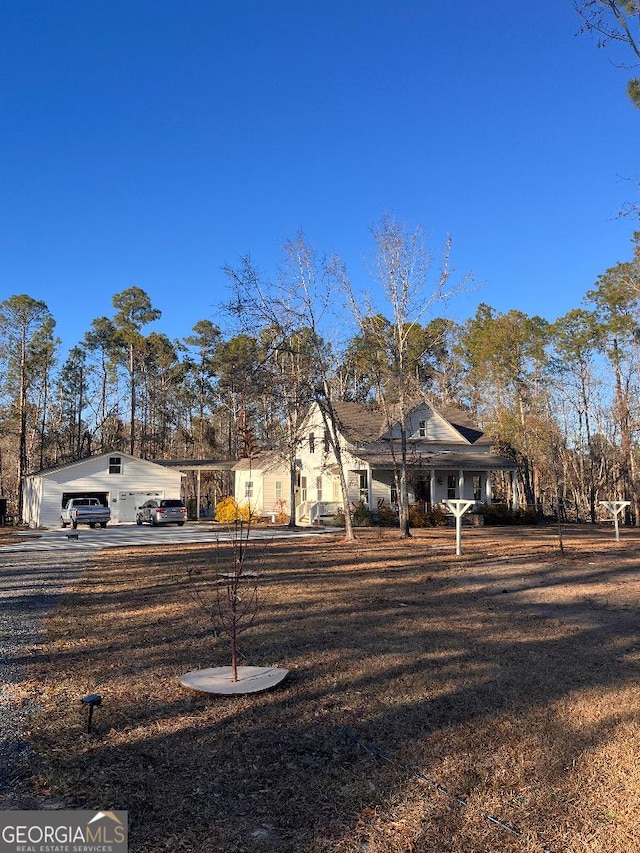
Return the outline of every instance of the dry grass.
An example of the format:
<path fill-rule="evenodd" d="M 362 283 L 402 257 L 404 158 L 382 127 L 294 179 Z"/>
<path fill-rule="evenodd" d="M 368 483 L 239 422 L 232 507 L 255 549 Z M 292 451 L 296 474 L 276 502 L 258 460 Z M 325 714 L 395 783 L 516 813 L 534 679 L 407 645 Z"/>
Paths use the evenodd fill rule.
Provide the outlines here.
<path fill-rule="evenodd" d="M 617 545 L 609 529 L 572 529 L 562 556 L 551 530 L 483 529 L 464 531 L 465 556 L 454 557 L 452 531 L 418 531 L 411 541 L 401 541 L 395 532 L 359 531 L 356 549 L 332 536 L 276 542 L 253 552 L 260 563 L 262 604 L 256 624 L 240 641 L 247 664 L 287 666 L 291 675 L 275 690 L 246 697 L 209 697 L 182 690 L 177 678 L 190 669 L 228 664 L 227 640 L 215 637 L 184 582 L 187 567 L 208 570 L 215 556 L 213 547 L 111 551 L 93 558 L 84 578 L 50 622 L 48 647 L 32 678 L 42 709 L 33 722 L 31 735 L 39 754 L 32 780 L 42 795 L 53 794 L 72 807 L 129 809 L 131 853 L 275 851 L 350 853 L 472 853 L 533 851 L 619 853 L 640 850 L 640 713 L 638 613 L 640 534 L 626 529 Z M 80 697 L 95 691 L 103 695 L 92 735 L 87 735 Z M 465 807 L 433 788 L 420 774 L 467 801 Z M 487 820 L 487 813 L 518 829 L 519 838 Z M 366 751 L 362 743 L 375 747 L 392 761 Z"/>
<path fill-rule="evenodd" d="M 4 526 L 0 526 L 0 546 L 4 545 L 15 544 L 24 540 L 24 535 L 20 535 L 18 531 L 26 531 L 25 527 Z"/>

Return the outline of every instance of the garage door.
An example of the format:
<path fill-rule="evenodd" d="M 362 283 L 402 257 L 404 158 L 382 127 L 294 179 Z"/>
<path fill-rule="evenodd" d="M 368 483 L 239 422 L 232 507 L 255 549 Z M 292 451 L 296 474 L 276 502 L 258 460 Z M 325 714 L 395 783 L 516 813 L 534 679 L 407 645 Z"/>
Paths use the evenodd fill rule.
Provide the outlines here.
<path fill-rule="evenodd" d="M 135 522 L 137 508 L 147 501 L 153 498 L 164 498 L 164 491 L 160 491 L 122 491 L 117 494 L 117 498 L 114 496 L 111 507 L 112 513 L 112 521 L 122 523 L 131 522 Z"/>

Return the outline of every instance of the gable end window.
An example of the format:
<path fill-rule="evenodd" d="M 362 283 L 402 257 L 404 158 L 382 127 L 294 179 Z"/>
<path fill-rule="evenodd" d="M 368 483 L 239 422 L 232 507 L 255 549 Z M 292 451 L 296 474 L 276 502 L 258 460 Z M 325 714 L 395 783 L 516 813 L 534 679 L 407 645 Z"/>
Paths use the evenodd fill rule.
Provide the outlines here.
<path fill-rule="evenodd" d="M 422 420 L 419 423 L 418 432 L 419 438 L 427 438 L 427 424 L 426 420 Z"/>
<path fill-rule="evenodd" d="M 109 474 L 122 474 L 122 458 L 118 456 L 109 457 Z"/>
<path fill-rule="evenodd" d="M 315 437 L 314 432 L 310 433 L 308 437 L 309 447 L 309 453 L 312 453 L 311 454 L 315 452 Z"/>

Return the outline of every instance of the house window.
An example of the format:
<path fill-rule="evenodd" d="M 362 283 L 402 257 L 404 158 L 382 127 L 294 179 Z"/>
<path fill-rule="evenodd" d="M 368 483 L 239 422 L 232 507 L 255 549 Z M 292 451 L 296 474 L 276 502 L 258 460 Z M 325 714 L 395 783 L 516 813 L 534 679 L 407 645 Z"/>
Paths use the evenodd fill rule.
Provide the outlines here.
<path fill-rule="evenodd" d="M 282 500 L 282 481 L 275 481 L 275 496 L 276 500 Z"/>
<path fill-rule="evenodd" d="M 318 476 L 316 479 L 317 499 L 318 502 L 321 502 L 323 498 L 322 477 Z"/>
<path fill-rule="evenodd" d="M 329 431 L 325 429 L 324 434 L 324 453 L 328 453 L 330 449 L 330 438 Z"/>
<path fill-rule="evenodd" d="M 359 498 L 363 503 L 368 504 L 369 497 L 368 490 L 368 475 L 367 471 L 358 471 L 359 483 Z"/>
<path fill-rule="evenodd" d="M 122 458 L 118 456 L 109 457 L 109 474 L 122 474 Z"/>
<path fill-rule="evenodd" d="M 309 453 L 314 453 L 315 451 L 315 437 L 313 432 L 311 433 L 310 433 L 308 438 L 309 444 Z"/>
<path fill-rule="evenodd" d="M 426 420 L 421 420 L 419 423 L 418 434 L 420 438 L 425 438 L 427 435 L 427 424 Z"/>
<path fill-rule="evenodd" d="M 396 486 L 392 485 L 390 488 L 390 502 L 392 506 L 398 506 L 398 492 Z"/>
<path fill-rule="evenodd" d="M 251 499 L 253 496 L 253 481 L 245 481 L 244 495 L 245 499 Z"/>
<path fill-rule="evenodd" d="M 448 475 L 447 480 L 447 499 L 451 500 L 456 499 L 457 483 L 457 479 L 456 475 Z"/>

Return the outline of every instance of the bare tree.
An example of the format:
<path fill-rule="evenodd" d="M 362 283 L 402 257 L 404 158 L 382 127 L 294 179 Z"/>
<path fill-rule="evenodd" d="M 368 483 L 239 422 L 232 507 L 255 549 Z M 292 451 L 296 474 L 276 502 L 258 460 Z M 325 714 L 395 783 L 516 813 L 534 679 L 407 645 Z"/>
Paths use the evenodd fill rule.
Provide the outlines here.
<path fill-rule="evenodd" d="M 342 268 L 341 259 L 334 257 L 328 261 L 319 258 L 315 247 L 307 241 L 303 233 L 299 231 L 295 238 L 286 242 L 284 246 L 285 260 L 281 268 L 280 283 L 281 292 L 286 294 L 287 310 L 296 317 L 296 323 L 309 330 L 312 349 L 310 388 L 313 400 L 317 405 L 323 421 L 325 435 L 336 460 L 345 522 L 345 541 L 354 541 L 354 536 L 347 481 L 343 461 L 340 427 L 335 405 L 334 392 L 334 379 L 336 371 L 335 357 L 337 349 L 326 341 L 323 333 L 332 314 L 332 308 L 335 304 L 334 289 L 339 280 L 335 270 Z"/>
<path fill-rule="evenodd" d="M 574 6 L 583 21 L 582 31 L 597 36 L 597 46 L 601 48 L 612 42 L 625 44 L 634 58 L 631 66 L 626 65 L 622 66 L 627 68 L 640 66 L 640 2 L 636 0 L 574 0 Z M 628 95 L 636 107 L 640 108 L 640 77 L 632 77 L 627 84 Z"/>
<path fill-rule="evenodd" d="M 371 297 L 359 298 L 345 274 L 343 280 L 354 315 L 362 332 L 374 340 L 381 358 L 375 356 L 374 363 L 378 365 L 377 380 L 379 399 L 386 414 L 389 430 L 396 421 L 400 426 L 400 440 L 399 459 L 395 460 L 396 487 L 398 492 L 400 529 L 403 536 L 410 536 L 409 517 L 407 463 L 407 416 L 416 399 L 415 373 L 411 368 L 409 355 L 416 331 L 422 327 L 436 304 L 443 302 L 468 283 L 468 278 L 451 287 L 452 270 L 449 265 L 452 239 L 446 238 L 442 252 L 439 268 L 432 282 L 432 258 L 425 246 L 423 231 L 419 226 L 410 231 L 388 214 L 372 229 L 376 250 L 372 275 L 379 293 L 385 300 L 390 312 L 389 321 L 375 310 Z M 392 387 L 393 400 L 389 392 Z"/>
<path fill-rule="evenodd" d="M 248 521 L 237 519 L 233 529 L 229 555 L 226 546 L 216 544 L 214 575 L 200 570 L 189 569 L 187 573 L 192 593 L 200 606 L 211 622 L 216 633 L 219 628 L 229 639 L 231 656 L 231 682 L 238 682 L 238 640 L 240 635 L 250 628 L 255 621 L 259 607 L 257 572 L 247 569 L 251 515 L 249 511 Z"/>
<path fill-rule="evenodd" d="M 238 269 L 226 269 L 234 286 L 234 299 L 230 308 L 253 329 L 261 328 L 265 360 L 273 377 L 272 391 L 280 394 L 282 411 L 284 415 L 281 450 L 290 470 L 290 525 L 295 526 L 296 461 L 297 453 L 304 437 L 304 429 L 311 404 L 316 401 L 325 425 L 325 432 L 337 461 L 345 516 L 345 535 L 348 541 L 354 539 L 349 509 L 348 488 L 343 468 L 338 424 L 332 395 L 332 349 L 322 336 L 332 303 L 331 287 L 335 280 L 335 264 L 330 264 L 319 258 L 315 249 L 300 231 L 294 238 L 285 242 L 283 249 L 283 259 L 276 282 L 269 282 L 262 278 L 247 257 Z"/>

